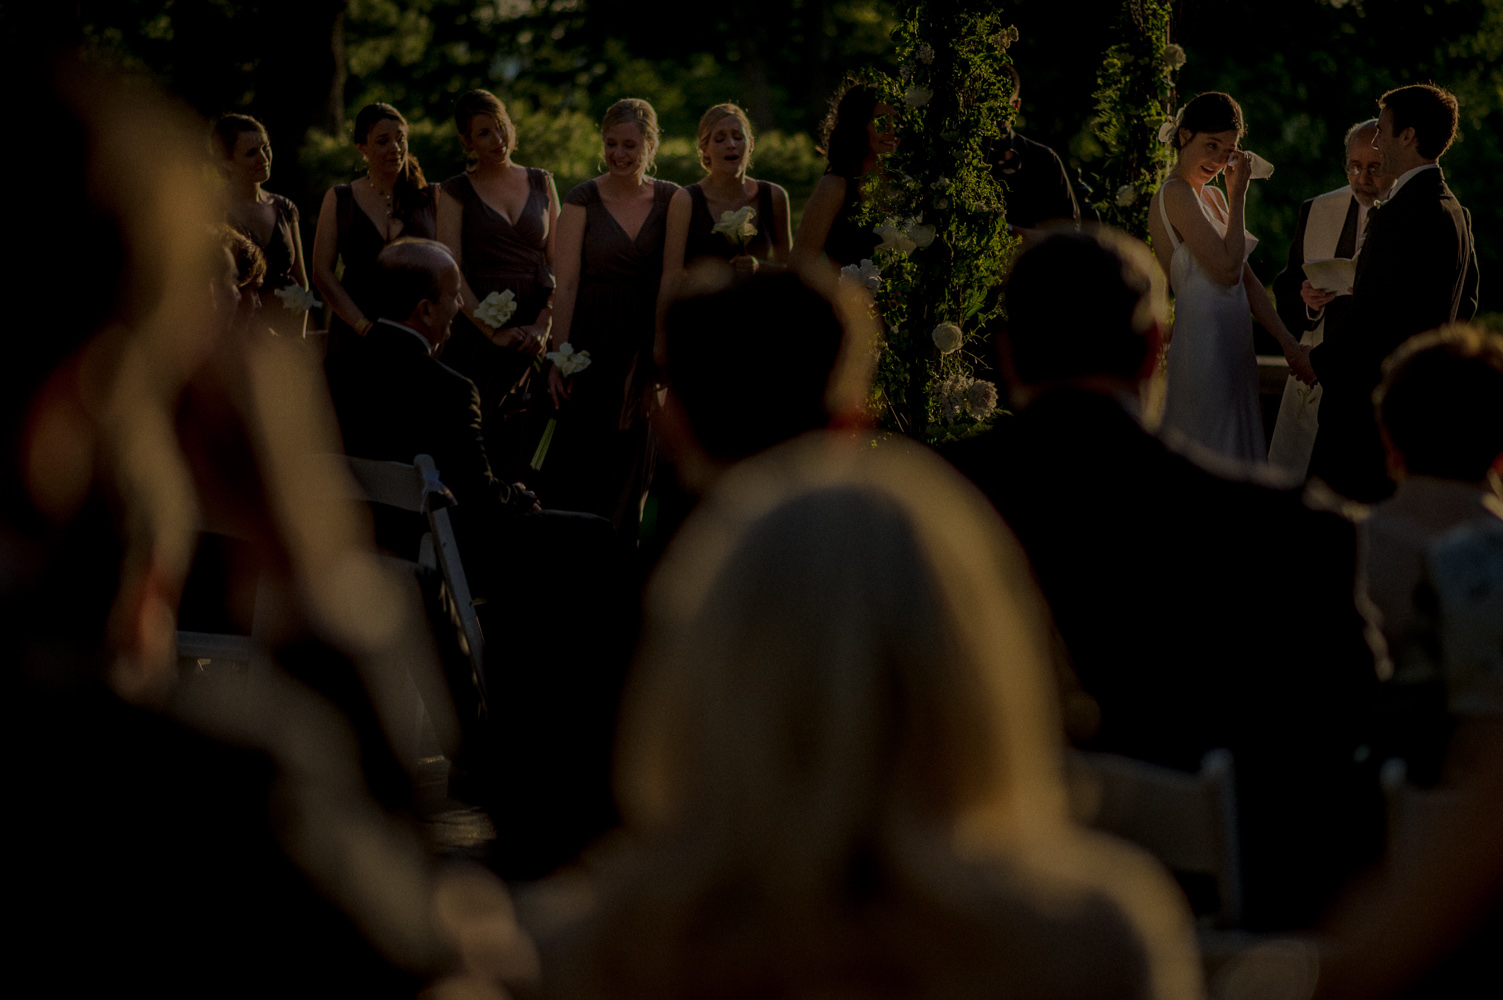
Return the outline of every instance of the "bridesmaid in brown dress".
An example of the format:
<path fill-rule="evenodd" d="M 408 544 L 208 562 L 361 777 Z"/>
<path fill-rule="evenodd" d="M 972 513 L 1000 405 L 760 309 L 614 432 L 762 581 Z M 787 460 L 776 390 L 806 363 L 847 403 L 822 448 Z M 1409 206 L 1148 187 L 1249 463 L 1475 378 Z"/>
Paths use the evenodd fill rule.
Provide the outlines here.
<path fill-rule="evenodd" d="M 355 120 L 356 146 L 368 164 L 367 176 L 329 189 L 320 210 L 312 261 L 313 279 L 334 314 L 330 322 L 329 351 L 334 352 L 356 341 L 377 318 L 373 297 L 379 280 L 375 257 L 389 243 L 401 236 L 436 237 L 434 189 L 429 186 L 416 159 L 407 150 L 408 124 L 393 106 L 377 103 L 362 108 Z M 341 258 L 345 266 L 342 278 L 336 276 L 335 266 Z"/>
<path fill-rule="evenodd" d="M 550 173 L 511 162 L 517 132 L 503 103 L 488 91 L 476 90 L 461 96 L 455 111 L 456 130 L 474 162 L 467 172 L 444 181 L 438 201 L 438 238 L 450 248 L 463 273 L 461 296 L 466 321 L 457 322 L 440 355 L 445 364 L 474 380 L 481 394 L 485 437 L 494 464 L 518 478 L 530 478 L 519 469 L 531 457 L 531 443 L 505 431 L 502 420 L 517 408 L 532 371 L 532 359 L 543 350 L 551 324 L 551 299 L 554 291 L 553 256 L 560 202 Z M 476 308 L 490 293 L 508 290 L 515 295 L 515 310 L 503 328 L 494 329 L 474 314 Z"/>
<path fill-rule="evenodd" d="M 744 110 L 730 103 L 713 106 L 702 117 L 698 128 L 697 145 L 707 177 L 678 191 L 670 204 L 665 242 L 663 277 L 660 296 L 660 309 L 673 300 L 689 264 L 706 257 L 726 260 L 741 274 L 753 274 L 769 265 L 781 268 L 791 248 L 789 199 L 785 190 L 778 185 L 747 177 L 754 144 L 751 128 Z M 725 212 L 735 212 L 749 205 L 755 212 L 752 222 L 757 232 L 742 244 L 714 230 Z"/>
<path fill-rule="evenodd" d="M 558 422 L 538 485 L 539 495 L 549 507 L 593 512 L 611 519 L 623 541 L 634 543 L 654 457 L 647 419 L 654 383 L 651 355 L 668 207 L 678 185 L 645 176 L 658 146 L 656 111 L 645 100 L 625 99 L 611 106 L 601 122 L 606 173 L 569 191 L 559 217 L 552 349 L 569 342 L 576 351 L 590 351 L 591 367 L 566 380 L 555 366 L 549 368 L 548 383 Z"/>
<path fill-rule="evenodd" d="M 265 257 L 266 275 L 258 291 L 260 311 L 258 320 L 284 336 L 302 338 L 307 316 L 306 310 L 288 310 L 274 292 L 292 286 L 306 290 L 309 284 L 304 263 L 296 204 L 286 197 L 266 191 L 260 186 L 271 177 L 272 150 L 265 128 L 254 117 L 232 113 L 217 120 L 213 131 L 220 160 L 220 168 L 227 180 L 226 221 L 252 241 Z"/>

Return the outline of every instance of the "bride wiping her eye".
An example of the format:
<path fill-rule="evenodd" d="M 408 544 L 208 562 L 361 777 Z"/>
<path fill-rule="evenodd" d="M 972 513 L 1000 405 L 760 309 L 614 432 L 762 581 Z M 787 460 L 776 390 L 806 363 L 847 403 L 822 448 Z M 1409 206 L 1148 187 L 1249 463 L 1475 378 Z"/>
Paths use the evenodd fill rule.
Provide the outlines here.
<path fill-rule="evenodd" d="M 1279 341 L 1295 377 L 1306 383 L 1315 381 L 1307 353 L 1286 328 L 1247 260 L 1258 239 L 1245 231 L 1245 197 L 1253 166 L 1252 155 L 1237 148 L 1245 130 L 1240 106 L 1227 94 L 1209 91 L 1188 103 L 1164 133 L 1178 158 L 1153 200 L 1148 214 L 1155 253 L 1169 277 L 1175 304 L 1175 322 L 1169 356 L 1162 428 L 1227 457 L 1261 463 L 1267 458 L 1251 319 L 1255 317 Z M 1225 192 L 1210 182 L 1222 174 Z"/>

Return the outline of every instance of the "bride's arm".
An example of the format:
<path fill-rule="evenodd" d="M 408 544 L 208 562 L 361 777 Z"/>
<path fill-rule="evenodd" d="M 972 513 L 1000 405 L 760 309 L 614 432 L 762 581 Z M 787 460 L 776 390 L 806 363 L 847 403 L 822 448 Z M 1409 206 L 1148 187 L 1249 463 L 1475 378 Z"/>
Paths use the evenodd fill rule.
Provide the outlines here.
<path fill-rule="evenodd" d="M 1317 380 L 1308 358 L 1308 353 L 1289 332 L 1260 281 L 1249 266 L 1244 265 L 1243 278 L 1246 296 L 1253 315 L 1278 341 L 1294 377 L 1305 384 L 1312 384 Z"/>
<path fill-rule="evenodd" d="M 1235 285 L 1242 276 L 1245 256 L 1243 199 L 1239 197 L 1232 198 L 1228 210 L 1229 218 L 1225 237 L 1219 235 L 1197 202 L 1197 195 L 1190 183 L 1171 179 L 1161 189 L 1170 221 L 1194 257 L 1216 281 L 1228 286 Z"/>

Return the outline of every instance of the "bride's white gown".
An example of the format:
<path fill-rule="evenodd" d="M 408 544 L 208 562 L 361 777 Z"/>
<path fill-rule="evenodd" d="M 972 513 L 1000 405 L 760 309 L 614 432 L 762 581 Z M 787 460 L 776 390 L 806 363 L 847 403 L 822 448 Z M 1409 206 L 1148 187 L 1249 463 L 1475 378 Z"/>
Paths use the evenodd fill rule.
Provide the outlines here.
<path fill-rule="evenodd" d="M 1253 341 L 1251 311 L 1241 276 L 1234 286 L 1215 281 L 1174 232 L 1161 194 L 1158 203 L 1172 247 L 1170 280 L 1174 295 L 1174 331 L 1167 358 L 1167 382 L 1162 426 L 1174 430 L 1216 452 L 1237 459 L 1266 462 L 1267 454 L 1258 390 L 1258 370 Z M 1224 238 L 1227 226 L 1217 208 L 1207 204 L 1203 188 L 1199 207 L 1218 234 Z M 1245 257 L 1257 245 L 1257 238 L 1247 233 Z"/>

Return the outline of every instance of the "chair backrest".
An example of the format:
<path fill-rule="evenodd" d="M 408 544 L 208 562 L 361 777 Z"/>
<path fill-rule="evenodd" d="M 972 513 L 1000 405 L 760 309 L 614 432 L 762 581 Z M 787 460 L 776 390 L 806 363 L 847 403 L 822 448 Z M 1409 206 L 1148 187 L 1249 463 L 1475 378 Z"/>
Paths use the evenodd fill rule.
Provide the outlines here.
<path fill-rule="evenodd" d="M 1235 926 L 1241 919 L 1242 895 L 1232 759 L 1230 751 L 1220 748 L 1206 753 L 1199 773 L 1187 773 L 1116 755 L 1071 750 L 1067 755 L 1072 812 L 1079 822 L 1140 845 L 1174 872 L 1211 875 L 1217 883 L 1219 907 L 1215 921 L 1221 926 Z"/>
<path fill-rule="evenodd" d="M 413 464 L 339 456 L 328 456 L 345 467 L 349 477 L 333 477 L 346 484 L 345 498 L 381 504 L 425 515 L 429 530 L 420 548 L 419 563 L 441 573 L 449 610 L 458 623 L 464 640 L 476 690 L 485 712 L 489 704 L 485 673 L 485 643 L 461 561 L 447 509 L 455 500 L 443 484 L 430 455 L 417 455 Z"/>

